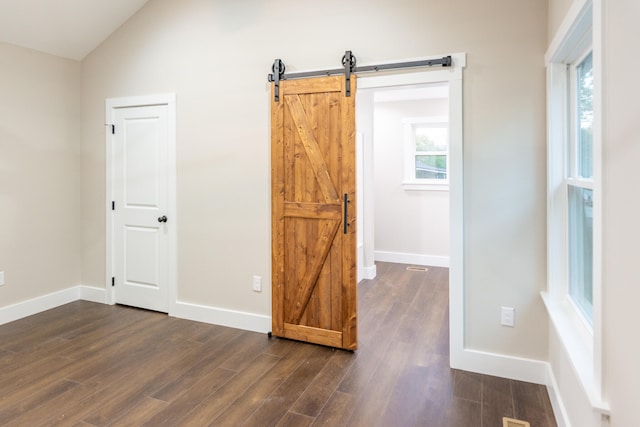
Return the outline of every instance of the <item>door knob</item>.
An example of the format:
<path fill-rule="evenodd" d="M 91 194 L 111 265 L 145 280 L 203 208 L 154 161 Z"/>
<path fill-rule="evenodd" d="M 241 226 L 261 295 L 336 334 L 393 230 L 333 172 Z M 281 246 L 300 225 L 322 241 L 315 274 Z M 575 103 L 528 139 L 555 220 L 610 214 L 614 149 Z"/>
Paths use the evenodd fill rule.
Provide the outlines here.
<path fill-rule="evenodd" d="M 159 222 L 163 223 L 162 222 L 166 223 L 167 221 L 167 217 L 163 215 L 164 216 L 162 216 L 158 218 L 158 222 Z"/>

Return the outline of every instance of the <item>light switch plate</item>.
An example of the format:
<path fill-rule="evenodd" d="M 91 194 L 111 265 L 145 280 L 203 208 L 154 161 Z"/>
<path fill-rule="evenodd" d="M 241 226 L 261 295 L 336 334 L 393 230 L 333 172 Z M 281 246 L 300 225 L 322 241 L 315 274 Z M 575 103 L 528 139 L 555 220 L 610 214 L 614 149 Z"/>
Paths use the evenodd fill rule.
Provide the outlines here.
<path fill-rule="evenodd" d="M 4 272 L 0 272 L 0 286 L 4 285 Z"/>
<path fill-rule="evenodd" d="M 256 292 L 261 292 L 262 290 L 262 278 L 259 276 L 253 276 L 253 291 Z"/>
<path fill-rule="evenodd" d="M 505 326 L 514 327 L 515 321 L 515 309 L 511 307 L 501 307 L 501 325 Z"/>

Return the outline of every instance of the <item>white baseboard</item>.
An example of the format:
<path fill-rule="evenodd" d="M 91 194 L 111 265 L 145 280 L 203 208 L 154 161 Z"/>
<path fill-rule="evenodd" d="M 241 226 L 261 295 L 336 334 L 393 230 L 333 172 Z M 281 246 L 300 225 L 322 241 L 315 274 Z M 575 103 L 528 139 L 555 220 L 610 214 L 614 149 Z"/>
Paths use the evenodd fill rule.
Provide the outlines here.
<path fill-rule="evenodd" d="M 467 349 L 451 354 L 451 367 L 457 369 L 521 381 L 544 385 L 547 385 L 548 379 L 549 366 L 548 362 L 541 361 L 497 354 Z"/>
<path fill-rule="evenodd" d="M 80 286 L 70 288 L 24 301 L 0 308 L 0 325 L 24 318 L 80 299 Z"/>
<path fill-rule="evenodd" d="M 547 362 L 497 354 L 467 349 L 456 351 L 451 356 L 450 362 L 452 368 L 494 376 L 538 384 L 546 386 L 558 427 L 570 427 L 562 399 L 558 392 L 558 388 L 550 364 Z"/>
<path fill-rule="evenodd" d="M 246 330 L 263 333 L 270 332 L 272 323 L 271 317 L 262 315 L 219 308 L 177 301 L 173 308 L 169 314 L 171 316 L 196 321 Z"/>
<path fill-rule="evenodd" d="M 366 267 L 366 265 L 363 269 L 363 279 L 372 280 L 376 278 L 377 272 L 377 268 L 375 264 L 372 266 Z"/>
<path fill-rule="evenodd" d="M 389 262 L 407 264 L 423 265 L 427 266 L 442 267 L 449 267 L 449 256 L 428 255 L 385 251 L 374 251 L 374 257 L 375 261 Z"/>
<path fill-rule="evenodd" d="M 550 399 L 558 427 L 570 427 L 561 397 L 558 393 L 558 388 L 549 362 L 490 353 L 474 350 L 464 349 L 451 355 L 450 363 L 452 368 L 494 376 L 538 384 L 545 385 Z"/>
<path fill-rule="evenodd" d="M 106 289 L 87 286 L 77 286 L 0 308 L 0 325 L 24 318 L 69 303 L 79 300 L 84 300 L 99 303 L 106 304 L 107 296 Z M 261 315 L 181 302 L 177 302 L 174 306 L 174 310 L 169 314 L 175 317 L 263 333 L 271 332 L 271 317 Z"/>
<path fill-rule="evenodd" d="M 105 304 L 107 303 L 107 294 L 106 289 L 87 286 L 79 286 L 79 299 L 87 301 Z"/>
<path fill-rule="evenodd" d="M 76 286 L 67 289 L 0 308 L 0 325 L 20 319 L 79 300 L 84 300 L 99 303 L 106 304 L 107 296 L 106 289 L 87 286 Z M 271 316 L 266 316 L 182 302 L 177 302 L 169 315 L 180 318 L 246 330 L 263 333 L 271 332 Z"/>
<path fill-rule="evenodd" d="M 570 427 L 571 425 L 562 397 L 559 392 L 558 387 L 553 370 L 550 364 L 548 364 L 547 373 L 547 379 L 546 384 L 549 397 L 555 417 L 557 426 L 560 427 Z"/>

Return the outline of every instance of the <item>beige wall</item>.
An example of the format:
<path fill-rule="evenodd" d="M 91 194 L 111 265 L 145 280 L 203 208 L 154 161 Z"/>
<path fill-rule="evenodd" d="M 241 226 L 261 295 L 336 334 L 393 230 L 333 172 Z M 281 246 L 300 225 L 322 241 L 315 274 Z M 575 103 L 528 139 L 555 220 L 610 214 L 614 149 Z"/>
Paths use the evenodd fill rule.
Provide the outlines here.
<path fill-rule="evenodd" d="M 468 66 L 464 73 L 465 155 L 466 308 L 467 342 L 469 347 L 542 359 L 546 354 L 546 321 L 539 295 L 545 279 L 544 52 L 546 44 L 546 3 L 536 0 L 385 1 L 381 2 L 329 0 L 320 7 L 291 0 L 231 2 L 153 0 L 83 62 L 82 86 L 83 128 L 83 284 L 101 286 L 104 281 L 104 206 L 105 184 L 103 115 L 105 98 L 163 92 L 177 93 L 178 235 L 178 296 L 183 301 L 270 315 L 269 293 L 251 293 L 251 275 L 258 274 L 270 281 L 268 85 L 265 80 L 274 58 L 283 58 L 289 71 L 337 66 L 345 49 L 353 50 L 360 63 L 460 52 L 468 53 Z M 517 307 L 517 328 L 499 327 L 499 309 L 502 304 Z"/>
<path fill-rule="evenodd" d="M 640 58 L 628 53 L 637 51 L 637 42 L 640 38 L 640 3 L 634 0 L 611 0 L 604 2 L 603 78 L 604 100 L 603 120 L 604 124 L 603 147 L 603 332 L 604 393 L 612 409 L 611 426 L 637 425 L 640 414 L 638 403 L 638 391 L 640 387 L 640 344 L 638 329 L 640 322 L 638 306 L 640 299 L 640 272 L 638 268 L 638 243 L 640 239 L 640 227 L 638 220 L 640 201 L 637 196 L 637 184 L 640 180 L 640 139 L 638 127 L 640 87 L 636 84 Z M 626 58 L 621 63 L 615 64 L 616 59 Z"/>
<path fill-rule="evenodd" d="M 405 160 L 405 128 L 404 119 L 432 116 L 448 117 L 448 99 L 432 99 L 431 100 L 384 102 L 374 103 L 374 173 L 375 203 L 374 248 L 377 251 L 445 257 L 449 257 L 449 191 L 406 191 L 402 186 L 405 176 L 404 166 Z"/>
<path fill-rule="evenodd" d="M 548 31 L 547 35 L 549 43 L 551 41 L 558 30 L 573 1 L 574 0 L 548 0 L 548 22 L 547 27 Z"/>
<path fill-rule="evenodd" d="M 0 43 L 0 270 L 5 272 L 5 285 L 0 288 L 0 308 L 80 284 L 80 150 L 80 63 L 5 44 Z"/>

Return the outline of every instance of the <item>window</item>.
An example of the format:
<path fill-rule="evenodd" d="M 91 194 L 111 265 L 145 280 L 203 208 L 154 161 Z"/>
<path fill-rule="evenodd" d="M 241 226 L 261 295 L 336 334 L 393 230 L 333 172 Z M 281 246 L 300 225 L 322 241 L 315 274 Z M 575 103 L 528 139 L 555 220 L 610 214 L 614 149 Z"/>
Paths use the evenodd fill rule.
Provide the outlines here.
<path fill-rule="evenodd" d="M 414 177 L 418 180 L 447 180 L 448 172 L 448 130 L 445 126 L 439 127 L 433 127 L 422 125 L 416 125 L 413 130 L 414 142 L 413 146 L 415 150 L 414 154 L 415 164 L 415 172 Z"/>
<path fill-rule="evenodd" d="M 592 53 L 588 52 L 585 57 L 569 66 L 570 109 L 569 122 L 568 161 L 566 184 L 568 213 L 567 217 L 568 245 L 568 277 L 570 298 L 591 325 L 593 320 L 593 117 L 593 74 Z"/>
<path fill-rule="evenodd" d="M 403 183 L 406 189 L 448 189 L 449 177 L 449 125 L 446 117 L 436 117 L 410 118 L 404 119 L 405 127 L 405 178 Z"/>
<path fill-rule="evenodd" d="M 602 56 L 602 3 L 589 0 L 575 0 L 545 54 L 547 73 L 547 270 L 548 289 L 542 295 L 554 332 L 550 337 L 559 340 L 562 345 L 554 345 L 553 357 L 556 361 L 564 359 L 571 364 L 579 384 L 569 377 L 563 387 L 567 391 L 583 390 L 592 409 L 605 416 L 610 413 L 609 405 L 603 400 L 602 379 L 602 216 L 603 203 L 601 158 L 602 154 L 601 120 L 602 102 L 601 72 Z M 564 368 L 563 362 L 553 362 L 552 370 Z"/>

